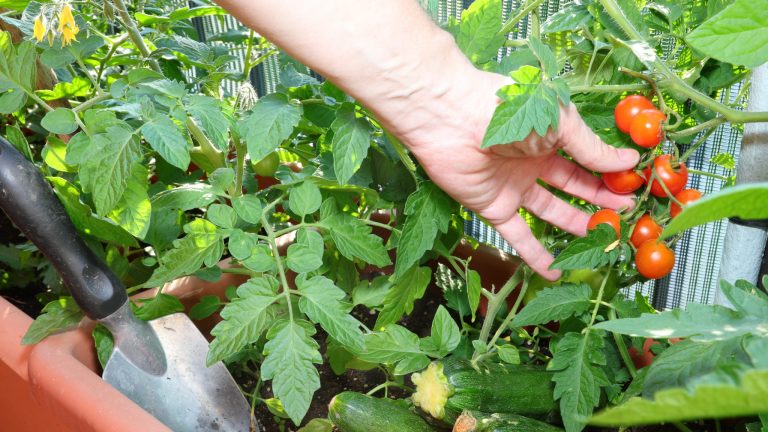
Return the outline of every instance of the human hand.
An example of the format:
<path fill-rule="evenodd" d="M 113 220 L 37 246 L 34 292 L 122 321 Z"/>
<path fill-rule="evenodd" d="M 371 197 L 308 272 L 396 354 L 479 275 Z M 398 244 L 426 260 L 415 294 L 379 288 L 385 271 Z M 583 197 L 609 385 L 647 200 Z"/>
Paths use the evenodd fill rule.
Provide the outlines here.
<path fill-rule="evenodd" d="M 561 109 L 558 131 L 551 130 L 543 137 L 533 133 L 523 141 L 481 149 L 480 145 L 495 108 L 499 101 L 495 94 L 498 89 L 509 82 L 509 78 L 485 72 L 479 72 L 457 82 L 451 91 L 464 97 L 453 98 L 445 95 L 433 102 L 440 105 L 434 109 L 443 121 L 422 124 L 421 128 L 412 130 L 401 137 L 418 159 L 432 180 L 457 201 L 486 219 L 534 270 L 549 279 L 557 279 L 561 272 L 548 269 L 554 259 L 533 234 L 518 212 L 521 207 L 550 223 L 576 235 L 585 235 L 589 215 L 561 200 L 537 183 L 538 178 L 556 188 L 600 206 L 616 209 L 634 205 L 631 197 L 614 193 L 605 188 L 600 179 L 582 167 L 601 172 L 619 171 L 635 167 L 640 155 L 632 149 L 616 149 L 602 142 L 586 125 L 572 104 Z M 573 158 L 577 164 L 558 154 L 556 149 L 561 149 Z"/>

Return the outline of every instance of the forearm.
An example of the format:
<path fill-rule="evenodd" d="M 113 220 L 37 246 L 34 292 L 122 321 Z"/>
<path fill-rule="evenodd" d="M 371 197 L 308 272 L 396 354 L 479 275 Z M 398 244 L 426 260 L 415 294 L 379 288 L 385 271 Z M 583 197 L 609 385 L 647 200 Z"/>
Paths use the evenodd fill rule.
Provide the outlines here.
<path fill-rule="evenodd" d="M 216 0 L 246 25 L 251 27 L 296 58 L 314 69 L 373 111 L 386 128 L 411 144 L 419 139 L 411 139 L 413 134 L 439 119 L 438 107 L 460 103 L 465 97 L 453 84 L 470 79 L 467 75 L 479 74 L 459 50 L 448 33 L 438 28 L 421 9 L 415 0 L 339 0 L 327 1 L 305 0 Z"/>

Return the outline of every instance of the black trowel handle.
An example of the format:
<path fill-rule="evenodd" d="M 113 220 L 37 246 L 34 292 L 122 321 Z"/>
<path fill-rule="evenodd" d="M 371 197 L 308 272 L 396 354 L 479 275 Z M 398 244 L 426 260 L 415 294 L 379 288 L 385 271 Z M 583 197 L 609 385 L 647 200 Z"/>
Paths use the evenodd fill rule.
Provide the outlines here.
<path fill-rule="evenodd" d="M 54 195 L 51 188 L 45 181 L 36 167 L 22 156 L 10 143 L 0 136 L 0 207 L 10 219 L 38 248 L 52 262 L 77 303 L 87 316 L 93 319 L 103 318 L 115 312 L 127 299 L 125 288 L 111 270 L 85 244 L 77 233 L 62 205 Z"/>

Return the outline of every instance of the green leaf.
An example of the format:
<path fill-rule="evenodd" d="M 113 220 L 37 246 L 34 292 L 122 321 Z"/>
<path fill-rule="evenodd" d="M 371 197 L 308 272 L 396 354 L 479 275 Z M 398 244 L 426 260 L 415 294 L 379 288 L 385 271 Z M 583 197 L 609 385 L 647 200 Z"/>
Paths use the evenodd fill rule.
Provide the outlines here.
<path fill-rule="evenodd" d="M 606 365 L 606 358 L 603 350 L 605 341 L 602 332 L 593 331 L 584 334 L 572 332 L 566 334 L 557 345 L 557 350 L 547 368 L 556 372 L 553 377 L 555 384 L 554 398 L 560 400 L 560 410 L 566 430 L 570 432 L 578 432 L 584 428 L 586 419 L 590 416 L 600 400 L 601 388 L 611 384 L 602 368 Z"/>
<path fill-rule="evenodd" d="M 65 172 L 73 172 L 77 171 L 73 167 L 66 164 L 66 155 L 68 148 L 67 144 L 55 136 L 53 135 L 48 136 L 46 144 L 42 152 L 43 161 L 50 167 L 58 171 Z"/>
<path fill-rule="evenodd" d="M 78 230 L 110 243 L 126 246 L 137 247 L 138 245 L 134 237 L 120 227 L 116 225 L 110 220 L 101 218 L 93 214 L 91 208 L 80 201 L 80 193 L 74 185 L 59 177 L 47 177 L 54 187 L 54 191 L 62 203 L 70 219 Z"/>
<path fill-rule="evenodd" d="M 586 311 L 592 306 L 591 301 L 592 290 L 589 285 L 583 283 L 578 285 L 572 284 L 566 284 L 543 289 L 511 321 L 510 326 L 515 327 L 547 323 L 551 321 L 558 321 Z"/>
<path fill-rule="evenodd" d="M 261 217 L 263 209 L 263 205 L 260 199 L 254 195 L 242 195 L 233 199 L 232 200 L 232 205 L 240 218 L 249 223 L 258 225 L 261 221 Z"/>
<path fill-rule="evenodd" d="M 275 150 L 283 141 L 290 137 L 294 129 L 298 124 L 302 115 L 302 110 L 301 106 L 290 103 L 286 94 L 274 93 L 262 98 L 258 101 L 249 116 L 239 122 L 239 129 L 246 142 L 250 159 L 254 161 L 259 161 Z"/>
<path fill-rule="evenodd" d="M 228 247 L 229 251 L 234 258 L 238 260 L 245 260 L 251 257 L 254 249 L 258 244 L 258 238 L 256 234 L 243 232 L 241 229 L 235 229 L 231 231 L 228 241 Z"/>
<path fill-rule="evenodd" d="M 768 412 L 768 370 L 750 370 L 745 373 L 738 384 L 731 382 L 709 382 L 698 385 L 691 391 L 680 388 L 674 388 L 657 392 L 652 400 L 636 397 L 621 405 L 598 413 L 589 420 L 590 424 L 601 426 L 628 426 L 714 418 L 743 417 Z"/>
<path fill-rule="evenodd" d="M 140 300 L 141 304 L 134 312 L 135 316 L 142 320 L 147 321 L 175 313 L 184 311 L 184 306 L 177 297 L 168 294 L 158 293 L 155 297 L 148 299 Z"/>
<path fill-rule="evenodd" d="M 469 270 L 467 273 L 466 290 L 467 288 L 467 297 L 471 313 L 473 323 L 474 322 L 477 309 L 479 305 L 482 291 L 481 278 L 480 274 L 474 270 Z"/>
<path fill-rule="evenodd" d="M 237 288 L 237 298 L 226 305 L 221 312 L 222 321 L 217 324 L 210 332 L 216 338 L 211 342 L 207 360 L 207 366 L 223 360 L 237 353 L 248 345 L 256 342 L 275 317 L 267 310 L 277 299 L 278 282 L 271 276 L 253 277 Z"/>
<path fill-rule="evenodd" d="M 392 263 L 384 246 L 382 238 L 372 233 L 372 229 L 367 225 L 358 219 L 343 213 L 337 213 L 321 220 L 321 224 L 326 228 L 339 251 L 343 256 L 350 260 L 359 259 L 378 267 L 384 267 Z"/>
<path fill-rule="evenodd" d="M 498 92 L 503 101 L 496 108 L 483 140 L 482 149 L 499 144 L 506 144 L 522 140 L 535 131 L 539 136 L 544 136 L 550 128 L 557 129 L 559 119 L 560 107 L 558 100 L 558 93 L 548 85 L 541 82 L 541 70 L 530 66 L 523 66 L 511 75 L 517 83 L 503 87 Z"/>
<path fill-rule="evenodd" d="M 304 181 L 301 185 L 290 190 L 289 197 L 289 206 L 292 211 L 301 217 L 311 214 L 318 210 L 321 204 L 322 198 L 319 188 L 315 184 L 310 181 Z"/>
<path fill-rule="evenodd" d="M 154 287 L 170 281 L 182 276 L 193 274 L 205 264 L 212 266 L 218 262 L 224 250 L 223 240 L 215 225 L 203 219 L 197 219 L 186 227 L 192 226 L 197 231 L 190 232 L 185 237 L 174 242 L 174 248 L 164 253 L 161 257 L 161 265 L 155 270 L 150 278 L 142 285 L 146 287 Z"/>
<path fill-rule="evenodd" d="M 541 33 L 546 34 L 567 31 L 574 31 L 587 24 L 593 19 L 586 5 L 579 3 L 570 3 L 565 5 L 555 13 L 549 16 L 546 21 L 542 26 Z"/>
<path fill-rule="evenodd" d="M 21 342 L 24 346 L 38 343 L 46 337 L 50 335 L 73 327 L 81 321 L 84 315 L 77 305 L 71 297 L 63 297 L 49 303 L 43 308 L 42 313 L 35 319 L 27 330 Z"/>
<path fill-rule="evenodd" d="M 614 320 L 599 323 L 595 327 L 626 335 L 656 338 L 690 338 L 695 341 L 722 340 L 746 334 L 756 334 L 768 336 L 768 317 L 746 316 L 742 313 L 717 305 L 705 305 L 690 303 L 685 310 L 672 310 L 657 314 L 644 314 L 640 317 Z"/>
<path fill-rule="evenodd" d="M 229 143 L 229 136 L 230 118 L 225 113 L 225 105 L 220 101 L 212 97 L 199 95 L 193 95 L 189 97 L 189 103 L 186 107 L 188 112 L 202 127 L 206 134 L 217 149 L 221 151 L 228 151 Z"/>
<path fill-rule="evenodd" d="M 232 207 L 222 204 L 214 203 L 209 206 L 206 215 L 209 221 L 222 228 L 234 228 L 237 221 L 237 215 L 235 211 Z"/>
<path fill-rule="evenodd" d="M 315 231 L 303 228 L 298 231 L 296 241 L 288 247 L 286 264 L 289 268 L 297 273 L 306 273 L 318 269 L 323 263 L 324 242 L 321 235 Z"/>
<path fill-rule="evenodd" d="M 545 78 L 552 78 L 556 76 L 559 70 L 556 57 L 550 47 L 545 44 L 539 39 L 535 37 L 531 37 L 528 41 L 528 44 L 531 50 L 538 60 L 541 65 Z"/>
<path fill-rule="evenodd" d="M 431 269 L 427 267 L 422 267 L 414 266 L 397 279 L 394 286 L 388 291 L 384 302 L 384 306 L 377 318 L 375 328 L 380 329 L 399 320 L 404 313 L 409 314 L 413 310 L 414 302 L 422 297 L 431 279 Z"/>
<path fill-rule="evenodd" d="M 371 140 L 372 129 L 369 123 L 363 118 L 358 118 L 356 114 L 355 105 L 351 103 L 345 103 L 338 111 L 337 117 L 331 125 L 331 130 L 333 131 L 332 146 L 334 171 L 339 184 L 346 184 L 359 169 L 367 155 Z"/>
<path fill-rule="evenodd" d="M 269 246 L 265 244 L 257 244 L 251 251 L 251 256 L 241 262 L 242 264 L 249 269 L 256 272 L 265 272 L 272 271 L 275 267 L 275 259 Z"/>
<path fill-rule="evenodd" d="M 747 220 L 756 220 L 768 218 L 768 205 L 764 204 L 768 201 L 768 182 L 745 184 L 727 188 L 706 196 L 699 200 L 685 206 L 682 212 L 667 225 L 662 233 L 661 239 L 667 238 L 698 225 L 734 216 Z"/>
<path fill-rule="evenodd" d="M 768 317 L 768 296 L 757 287 L 747 281 L 739 280 L 734 285 L 725 280 L 720 280 L 720 289 L 736 310 L 746 315 L 751 315 L 757 317 Z"/>
<path fill-rule="evenodd" d="M 75 131 L 78 127 L 76 121 L 75 114 L 72 110 L 65 108 L 57 108 L 45 114 L 40 124 L 51 133 L 60 134 L 69 134 Z"/>
<path fill-rule="evenodd" d="M 458 326 L 446 308 L 440 305 L 437 310 L 433 319 L 431 329 L 431 337 L 441 358 L 452 352 L 459 345 L 461 337 L 461 333 Z"/>
<path fill-rule="evenodd" d="M 447 232 L 456 203 L 432 182 L 425 182 L 420 185 L 419 189 L 409 196 L 406 202 L 404 211 L 407 216 L 398 244 L 395 272 L 395 277 L 399 278 L 420 260 L 426 251 L 431 249 L 437 236 L 438 232 Z"/>
<path fill-rule="evenodd" d="M 390 324 L 381 331 L 367 334 L 365 338 L 366 351 L 357 354 L 360 359 L 374 363 L 396 364 L 395 375 L 402 375 L 420 370 L 427 366 L 430 360 L 421 350 L 419 337 L 404 327 L 394 324 Z"/>
<path fill-rule="evenodd" d="M 736 168 L 735 160 L 732 154 L 728 153 L 720 153 L 710 159 L 710 162 L 715 164 L 727 170 L 732 170 Z"/>
<path fill-rule="evenodd" d="M 147 179 L 148 175 L 146 167 L 139 163 L 135 163 L 132 165 L 130 177 L 128 177 L 126 187 L 121 197 L 117 202 L 113 209 L 109 212 L 108 217 L 128 232 L 138 238 L 143 239 L 149 229 L 152 208 L 147 191 Z"/>
<path fill-rule="evenodd" d="M 58 82 L 52 90 L 47 89 L 37 90 L 36 92 L 43 100 L 48 101 L 69 98 L 88 97 L 91 93 L 92 89 L 91 82 L 84 77 L 76 76 L 73 77 L 71 82 Z"/>
<path fill-rule="evenodd" d="M 768 0 L 737 0 L 687 35 L 686 40 L 691 47 L 709 56 L 725 62 L 746 66 L 752 68 L 760 65 L 768 61 L 768 19 L 763 12 L 768 9 Z"/>
<path fill-rule="evenodd" d="M 298 432 L 333 432 L 334 428 L 333 424 L 329 420 L 320 418 L 315 418 L 310 421 L 303 427 L 298 430 Z"/>
<path fill-rule="evenodd" d="M 650 398 L 658 391 L 671 387 L 683 387 L 691 383 L 693 379 L 715 371 L 719 365 L 734 362 L 747 362 L 748 358 L 742 346 L 743 337 L 736 337 L 720 341 L 700 342 L 694 342 L 690 340 L 685 340 L 671 346 L 658 356 L 649 367 L 643 385 L 643 396 Z"/>
<path fill-rule="evenodd" d="M 33 158 L 30 146 L 28 141 L 17 125 L 8 125 L 5 130 L 6 138 L 20 153 L 24 155 L 27 160 L 32 161 Z"/>
<path fill-rule="evenodd" d="M 560 252 L 550 267 L 551 269 L 574 270 L 588 268 L 595 268 L 613 264 L 620 256 L 622 250 L 618 246 L 615 232 L 611 227 L 606 224 L 599 224 L 596 229 L 589 231 L 586 237 L 578 238 L 570 242 L 563 251 Z"/>
<path fill-rule="evenodd" d="M 353 289 L 352 296 L 353 304 L 358 305 L 362 304 L 369 308 L 375 308 L 379 307 L 384 303 L 386 295 L 393 285 L 388 276 L 384 275 L 377 277 L 371 281 L 363 280 Z"/>
<path fill-rule="evenodd" d="M 235 177 L 235 171 L 231 168 L 228 167 L 224 168 L 218 168 L 213 171 L 209 176 L 210 184 L 218 191 L 225 193 L 229 188 L 233 186 Z"/>
<path fill-rule="evenodd" d="M 183 211 L 206 207 L 216 199 L 216 194 L 214 188 L 210 185 L 199 183 L 193 183 L 180 186 L 173 189 L 161 191 L 152 197 L 152 207 L 157 210 L 164 209 L 175 209 Z"/>
<path fill-rule="evenodd" d="M 499 357 L 503 362 L 511 364 L 521 364 L 520 354 L 518 350 L 515 346 L 511 345 L 502 345 L 497 348 L 497 353 Z"/>
<path fill-rule="evenodd" d="M 301 294 L 299 302 L 299 307 L 312 321 L 320 324 L 329 335 L 346 347 L 352 350 L 364 350 L 363 334 L 361 330 L 362 324 L 349 314 L 350 307 L 341 301 L 346 297 L 346 293 L 334 285 L 332 281 L 322 276 L 316 276 L 308 279 L 300 275 L 296 280 L 297 287 Z"/>
<path fill-rule="evenodd" d="M 141 127 L 141 131 L 147 141 L 154 150 L 157 151 L 162 158 L 172 165 L 182 170 L 186 170 L 190 162 L 189 150 L 191 149 L 191 144 L 182 132 L 180 128 L 166 115 L 160 115 L 146 123 Z"/>
<path fill-rule="evenodd" d="M 300 424 L 310 405 L 314 392 L 320 388 L 319 374 L 312 363 L 322 364 L 322 358 L 318 350 L 319 346 L 311 337 L 315 332 L 310 323 L 282 321 L 275 324 L 268 333 L 268 341 L 264 349 L 266 357 L 261 366 L 261 374 L 263 379 L 272 379 L 272 387 L 274 395 L 280 399 L 286 412 L 295 424 Z"/>
<path fill-rule="evenodd" d="M 199 302 L 192 306 L 189 312 L 190 319 L 199 320 L 207 318 L 217 311 L 223 305 L 219 297 L 214 295 L 208 295 L 202 297 Z"/>
<path fill-rule="evenodd" d="M 98 324 L 93 330 L 92 335 L 98 359 L 102 369 L 105 368 L 108 361 L 112 354 L 114 346 L 113 338 L 111 333 L 103 324 Z"/>
<path fill-rule="evenodd" d="M 502 27 L 502 0 L 477 0 L 472 3 L 469 8 L 462 12 L 457 41 L 458 46 L 467 57 L 475 64 L 481 64 L 495 58 L 506 39 L 505 35 L 499 33 Z"/>
<path fill-rule="evenodd" d="M 147 26 L 160 23 L 171 23 L 177 21 L 204 16 L 227 15 L 229 14 L 222 8 L 218 6 L 199 6 L 194 8 L 185 7 L 174 9 L 168 16 L 160 16 L 137 12 L 134 16 L 140 25 Z"/>
<path fill-rule="evenodd" d="M 34 90 L 34 82 L 36 75 L 36 49 L 34 44 L 28 40 L 21 42 L 18 46 L 14 46 L 8 32 L 0 32 L 0 93 L 4 93 L 0 97 L 0 114 L 10 114 L 19 110 L 25 105 L 28 99 L 27 93 Z"/>

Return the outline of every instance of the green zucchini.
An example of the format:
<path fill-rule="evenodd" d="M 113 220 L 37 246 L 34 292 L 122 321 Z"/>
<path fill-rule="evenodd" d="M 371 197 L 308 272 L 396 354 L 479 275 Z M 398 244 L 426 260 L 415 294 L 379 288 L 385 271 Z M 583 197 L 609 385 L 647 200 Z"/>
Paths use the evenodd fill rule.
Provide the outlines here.
<path fill-rule="evenodd" d="M 436 419 L 452 425 L 463 410 L 497 413 L 511 413 L 544 419 L 557 410 L 553 395 L 552 373 L 545 370 L 543 366 L 496 364 L 479 365 L 476 370 L 468 360 L 452 360 L 434 362 L 421 372 L 413 374 L 411 378 L 417 388 L 411 398 L 416 405 Z"/>
<path fill-rule="evenodd" d="M 499 414 L 501 413 L 487 414 L 478 412 L 466 411 L 460 415 L 453 427 L 453 432 L 563 432 L 562 429 L 540 421 L 526 417 L 514 414 Z"/>
<path fill-rule="evenodd" d="M 336 395 L 329 404 L 329 420 L 342 432 L 368 432 L 379 431 L 416 432 L 435 432 L 436 430 L 417 414 L 406 407 L 390 399 L 381 399 L 354 392 L 347 391 Z"/>

